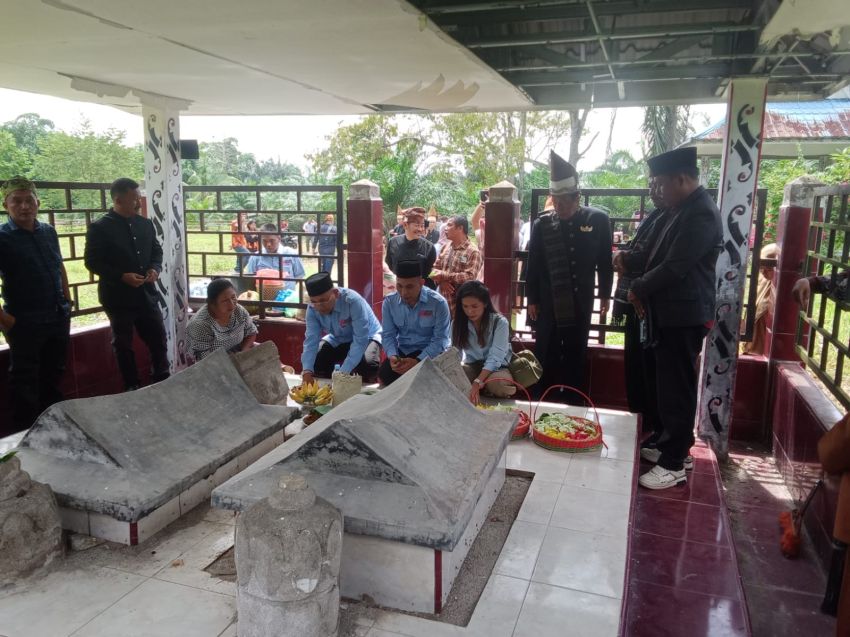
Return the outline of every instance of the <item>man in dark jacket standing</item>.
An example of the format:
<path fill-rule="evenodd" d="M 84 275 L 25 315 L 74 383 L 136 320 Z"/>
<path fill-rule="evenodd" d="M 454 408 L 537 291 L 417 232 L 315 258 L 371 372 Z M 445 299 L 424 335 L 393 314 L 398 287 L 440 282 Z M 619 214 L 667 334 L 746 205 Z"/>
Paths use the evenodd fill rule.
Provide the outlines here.
<path fill-rule="evenodd" d="M 594 299 L 594 289 L 598 280 L 601 312 L 607 312 L 613 283 L 612 234 L 609 218 L 603 211 L 581 205 L 577 174 L 573 166 L 552 151 L 550 155 L 550 190 L 555 211 L 540 217 L 531 229 L 526 284 L 529 320 L 533 324 L 536 336 L 535 354 L 543 367 L 543 375 L 537 386 L 539 394 L 552 385 L 563 384 L 583 390 L 585 361 Z M 560 398 L 570 403 L 583 404 L 583 399 L 568 392 Z"/>
<path fill-rule="evenodd" d="M 126 390 L 138 389 L 140 383 L 132 343 L 135 329 L 150 351 L 153 368 L 152 381 L 157 382 L 169 377 L 169 365 L 167 356 L 166 335 L 154 285 L 162 269 L 162 249 L 156 238 L 152 221 L 138 215 L 141 209 L 141 196 L 138 183 L 128 178 L 121 178 L 112 183 L 110 190 L 113 206 L 105 216 L 90 225 L 87 235 L 85 254 L 85 266 L 99 277 L 99 298 L 109 318 L 113 334 L 113 345 Z"/>
<path fill-rule="evenodd" d="M 44 409 L 63 398 L 59 385 L 65 368 L 70 335 L 70 321 L 71 297 L 56 230 L 50 225 L 37 220 L 40 202 L 33 182 L 17 175 L 3 185 L 0 194 L 10 220 L 0 225 L 0 276 L 3 286 L 3 305 L 0 309 L 0 328 L 5 334 L 10 351 L 9 384 L 13 432 L 28 428 Z"/>
<path fill-rule="evenodd" d="M 697 404 L 698 360 L 704 339 L 715 317 L 715 267 L 722 243 L 722 230 L 719 212 L 715 203 L 698 181 L 697 157 L 695 148 L 683 148 L 664 153 L 648 160 L 651 176 L 655 178 L 663 204 L 667 209 L 664 226 L 660 229 L 649 252 L 645 272 L 633 282 L 628 297 L 644 324 L 645 344 L 652 348 L 656 370 L 654 397 L 663 432 L 655 448 L 641 448 L 641 457 L 657 465 L 640 477 L 639 483 L 646 488 L 663 489 L 686 482 L 685 468 L 694 440 L 694 424 Z"/>

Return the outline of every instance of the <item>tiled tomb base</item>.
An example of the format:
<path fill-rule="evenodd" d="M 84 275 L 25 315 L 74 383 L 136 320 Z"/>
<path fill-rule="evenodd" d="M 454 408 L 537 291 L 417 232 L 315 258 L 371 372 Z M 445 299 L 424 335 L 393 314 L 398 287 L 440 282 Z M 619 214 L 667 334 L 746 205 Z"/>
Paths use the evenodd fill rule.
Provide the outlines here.
<path fill-rule="evenodd" d="M 16 449 L 23 467 L 35 480 L 49 484 L 56 495 L 66 529 L 125 544 L 137 544 L 210 497 L 211 490 L 284 442 L 284 428 L 296 417 L 297 409 L 275 404 L 261 404 L 225 351 L 219 351 L 164 381 L 130 393 L 63 401 L 48 408 L 25 434 Z M 258 347 L 255 351 L 278 366 L 276 352 Z M 279 393 L 286 390 L 281 376 Z"/>
<path fill-rule="evenodd" d="M 455 579 L 505 480 L 505 456 L 485 488 L 462 537 L 453 550 L 441 550 L 370 536 L 344 533 L 340 579 L 342 597 L 361 600 L 366 595 L 379 605 L 402 610 L 425 613 L 439 613 L 446 601 Z"/>
<path fill-rule="evenodd" d="M 202 503 L 208 503 L 212 490 L 232 477 L 284 442 L 284 431 L 278 431 L 222 466 L 212 474 L 201 480 L 147 515 L 135 522 L 127 522 L 99 513 L 59 506 L 63 528 L 73 532 L 80 533 L 113 542 L 134 546 L 146 540 Z"/>

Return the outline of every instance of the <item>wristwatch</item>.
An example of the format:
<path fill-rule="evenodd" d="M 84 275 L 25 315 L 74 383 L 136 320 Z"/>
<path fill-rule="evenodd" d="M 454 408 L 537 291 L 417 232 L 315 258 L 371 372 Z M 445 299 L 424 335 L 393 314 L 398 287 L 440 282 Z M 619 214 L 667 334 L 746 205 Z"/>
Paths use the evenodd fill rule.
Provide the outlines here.
<path fill-rule="evenodd" d="M 478 378 L 475 378 L 473 382 L 478 385 L 481 386 L 484 384 L 482 380 Z"/>

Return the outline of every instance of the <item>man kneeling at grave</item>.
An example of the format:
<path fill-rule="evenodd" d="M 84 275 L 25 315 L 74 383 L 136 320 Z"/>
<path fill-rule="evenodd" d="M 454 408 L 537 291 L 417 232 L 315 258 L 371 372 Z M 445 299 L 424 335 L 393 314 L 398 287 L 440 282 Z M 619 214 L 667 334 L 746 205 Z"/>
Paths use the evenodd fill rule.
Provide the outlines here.
<path fill-rule="evenodd" d="M 425 358 L 433 358 L 447 350 L 450 344 L 450 316 L 447 302 L 439 293 L 424 286 L 421 262 L 417 261 L 399 261 L 395 269 L 397 291 L 384 299 L 382 309 L 383 343 L 387 358 L 381 365 L 378 373 L 381 383 L 386 387 Z"/>
<path fill-rule="evenodd" d="M 340 372 L 359 374 L 366 383 L 375 382 L 381 357 L 381 325 L 365 299 L 353 290 L 336 287 L 328 272 L 320 272 L 306 278 L 305 285 L 310 301 L 306 316 L 306 332 L 301 361 L 302 365 L 302 379 L 305 384 L 313 382 L 315 377 L 331 378 L 335 365 L 340 365 Z"/>

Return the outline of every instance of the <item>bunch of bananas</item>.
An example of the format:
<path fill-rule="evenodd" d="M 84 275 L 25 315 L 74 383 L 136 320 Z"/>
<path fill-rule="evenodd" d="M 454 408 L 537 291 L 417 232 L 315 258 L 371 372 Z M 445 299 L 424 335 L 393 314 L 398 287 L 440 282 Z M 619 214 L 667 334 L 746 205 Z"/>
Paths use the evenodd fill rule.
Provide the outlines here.
<path fill-rule="evenodd" d="M 320 386 L 316 381 L 298 386 L 292 389 L 289 394 L 291 398 L 299 404 L 303 404 L 307 403 L 317 405 L 325 405 L 330 403 L 333 398 L 333 392 L 330 385 Z"/>

